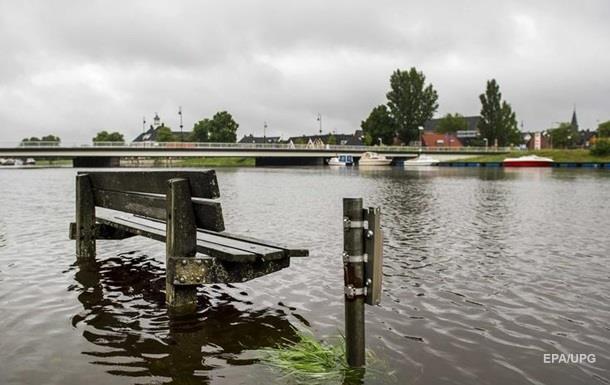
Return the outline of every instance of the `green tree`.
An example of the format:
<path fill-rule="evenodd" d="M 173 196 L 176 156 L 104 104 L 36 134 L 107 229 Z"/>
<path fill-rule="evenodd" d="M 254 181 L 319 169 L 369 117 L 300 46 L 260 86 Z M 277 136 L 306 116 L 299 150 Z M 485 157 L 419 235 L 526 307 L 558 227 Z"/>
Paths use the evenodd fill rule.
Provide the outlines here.
<path fill-rule="evenodd" d="M 156 141 L 159 142 L 171 142 L 175 140 L 175 139 L 170 127 L 168 127 L 163 125 L 157 129 L 156 134 Z"/>
<path fill-rule="evenodd" d="M 327 144 L 331 145 L 335 145 L 337 144 L 337 140 L 335 136 L 333 134 L 329 134 L 328 138 L 327 139 Z"/>
<path fill-rule="evenodd" d="M 557 128 L 551 129 L 549 130 L 553 147 L 556 148 L 567 148 L 574 147 L 578 139 L 578 134 L 577 130 L 573 127 L 571 123 L 567 122 L 561 122 Z"/>
<path fill-rule="evenodd" d="M 610 120 L 599 124 L 597 130 L 598 136 L 601 138 L 610 138 Z"/>
<path fill-rule="evenodd" d="M 511 107 L 506 101 L 502 101 L 502 96 L 495 78 L 487 82 L 485 93 L 480 95 L 480 100 L 482 106 L 478 126 L 481 136 L 488 139 L 488 142 L 491 146 L 497 139 L 498 146 L 504 146 L 518 144 L 521 142 L 520 133 L 517 127 L 517 121 L 516 116 Z"/>
<path fill-rule="evenodd" d="M 189 139 L 194 142 L 210 142 L 210 132 L 212 128 L 212 121 L 206 118 L 194 124 L 193 130 Z"/>
<path fill-rule="evenodd" d="M 361 127 L 365 136 L 365 143 L 367 136 L 371 138 L 370 143 L 378 143 L 378 138 L 381 138 L 383 143 L 387 145 L 392 144 L 396 131 L 396 124 L 386 105 L 379 105 L 372 110 L 367 119 L 361 122 Z"/>
<path fill-rule="evenodd" d="M 50 142 L 61 142 L 61 139 L 57 136 L 51 134 L 49 135 L 43 136 L 41 139 L 41 141 Z"/>
<path fill-rule="evenodd" d="M 590 153 L 595 156 L 610 156 L 610 139 L 606 138 L 602 138 L 597 140 L 595 144 L 591 147 Z"/>
<path fill-rule="evenodd" d="M 202 142 L 223 142 L 227 143 L 236 141 L 236 133 L 239 126 L 234 120 L 231 114 L 226 111 L 222 111 L 217 113 L 210 119 L 207 118 L 195 123 L 191 137 L 191 141 Z"/>
<path fill-rule="evenodd" d="M 118 132 L 115 132 L 109 133 L 105 130 L 98 132 L 94 138 L 93 137 L 93 142 L 123 142 L 124 144 L 124 138 L 122 134 Z"/>
<path fill-rule="evenodd" d="M 396 70 L 391 76 L 390 81 L 391 90 L 386 94 L 388 101 L 388 106 L 395 123 L 399 136 L 404 143 L 408 143 L 413 140 L 417 140 L 419 134 L 418 131 L 419 126 L 423 126 L 425 121 L 430 120 L 438 108 L 438 94 L 431 84 L 426 85 L 423 72 L 419 72 L 413 67 L 407 71 Z"/>
<path fill-rule="evenodd" d="M 21 142 L 21 145 L 24 146 L 32 146 L 37 145 L 40 140 L 38 137 L 31 137 L 29 138 L 23 138 Z"/>
<path fill-rule="evenodd" d="M 455 133 L 462 130 L 467 130 L 468 126 L 466 119 L 462 115 L 458 113 L 452 114 L 448 112 L 439 122 L 436 131 L 439 133 Z"/>

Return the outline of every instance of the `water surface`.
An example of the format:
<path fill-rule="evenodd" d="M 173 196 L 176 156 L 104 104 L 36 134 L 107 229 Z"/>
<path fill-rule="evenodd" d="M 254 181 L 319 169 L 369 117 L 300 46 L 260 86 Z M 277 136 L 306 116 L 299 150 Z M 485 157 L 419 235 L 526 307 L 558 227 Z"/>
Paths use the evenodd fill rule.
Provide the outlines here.
<path fill-rule="evenodd" d="M 140 237 L 119 241 L 98 241 L 97 263 L 91 266 L 75 265 L 74 242 L 68 240 L 68 224 L 74 216 L 74 169 L 0 170 L 0 384 L 218 384 L 291 383 L 257 362 L 258 351 L 293 337 L 293 328 L 310 330 L 319 338 L 335 337 L 343 329 L 341 197 L 364 197 L 366 205 L 382 206 L 385 237 L 384 289 L 381 307 L 367 307 L 367 345 L 394 375 L 370 371 L 361 381 L 367 384 L 610 384 L 610 172 L 599 170 L 434 169 L 430 170 L 305 168 L 299 169 L 217 169 L 226 224 L 229 231 L 280 241 L 312 250 L 310 258 L 294 259 L 289 269 L 243 284 L 207 286 L 200 291 L 200 310 L 195 318 L 171 319 L 164 304 L 164 244 Z M 570 364 L 544 364 L 544 353 L 595 353 L 596 363 Z"/>

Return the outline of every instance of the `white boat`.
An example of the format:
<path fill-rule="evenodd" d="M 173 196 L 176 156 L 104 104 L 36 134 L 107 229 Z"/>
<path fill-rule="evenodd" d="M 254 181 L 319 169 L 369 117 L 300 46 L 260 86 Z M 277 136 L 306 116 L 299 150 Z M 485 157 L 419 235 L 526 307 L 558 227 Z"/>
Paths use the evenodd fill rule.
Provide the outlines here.
<path fill-rule="evenodd" d="M 330 166 L 350 166 L 354 164 L 353 156 L 351 155 L 344 154 L 340 154 L 336 157 L 330 158 L 328 162 L 329 167 Z"/>
<path fill-rule="evenodd" d="M 553 159 L 544 157 L 540 157 L 535 155 L 530 155 L 528 156 L 523 156 L 516 158 L 508 158 L 504 159 L 503 164 L 504 167 L 551 167 L 553 164 Z"/>
<path fill-rule="evenodd" d="M 372 152 L 365 152 L 360 159 L 358 163 L 359 166 L 381 166 L 390 165 L 393 159 L 389 159 L 382 155 Z"/>
<path fill-rule="evenodd" d="M 407 160 L 403 163 L 405 167 L 416 166 L 428 166 L 437 165 L 440 161 L 431 157 L 427 155 L 421 154 L 423 155 L 420 155 L 416 158 Z"/>
<path fill-rule="evenodd" d="M 3 159 L 3 160 L 1 164 L 3 166 L 11 166 L 15 165 L 15 161 L 16 160 L 8 158 L 10 159 Z"/>
<path fill-rule="evenodd" d="M 34 165 L 36 164 L 36 160 L 32 158 L 27 158 L 25 162 L 26 165 Z"/>

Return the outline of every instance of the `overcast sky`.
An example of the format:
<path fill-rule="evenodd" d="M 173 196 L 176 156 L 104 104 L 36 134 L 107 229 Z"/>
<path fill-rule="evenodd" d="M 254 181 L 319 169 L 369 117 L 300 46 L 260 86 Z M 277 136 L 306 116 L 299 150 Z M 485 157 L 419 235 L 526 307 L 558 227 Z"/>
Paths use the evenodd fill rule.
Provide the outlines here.
<path fill-rule="evenodd" d="M 480 112 L 479 96 L 489 78 L 497 78 L 505 99 L 510 102 L 525 130 L 544 129 L 558 121 L 569 120 L 575 104 L 581 128 L 595 128 L 598 121 L 610 120 L 610 4 L 607 0 L 593 1 L 354 1 L 208 1 L 21 1 L 0 0 L 0 141 L 19 140 L 25 136 L 59 135 L 63 141 L 88 141 L 101 129 L 121 131 L 129 141 L 142 130 L 142 117 L 151 122 L 156 111 L 173 130 L 178 130 L 178 105 L 183 107 L 185 129 L 191 130 L 194 122 L 225 109 L 239 122 L 238 136 L 263 133 L 263 122 L 268 121 L 267 135 L 314 134 L 317 130 L 316 113 L 322 113 L 323 131 L 354 132 L 373 107 L 384 102 L 392 70 L 415 67 L 424 72 L 439 94 L 439 116 L 452 111 L 474 116 Z"/>

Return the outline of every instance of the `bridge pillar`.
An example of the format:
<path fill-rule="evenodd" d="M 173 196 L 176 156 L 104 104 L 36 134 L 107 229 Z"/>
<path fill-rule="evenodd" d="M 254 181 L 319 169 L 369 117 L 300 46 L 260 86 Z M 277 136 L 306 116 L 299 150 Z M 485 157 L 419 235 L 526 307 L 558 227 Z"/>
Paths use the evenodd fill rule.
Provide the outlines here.
<path fill-rule="evenodd" d="M 120 157 L 74 157 L 73 160 L 73 167 L 101 168 L 106 167 L 120 167 Z"/>
<path fill-rule="evenodd" d="M 319 166 L 324 165 L 324 158 L 320 157 L 257 157 L 255 160 L 255 167 L 268 166 Z"/>

